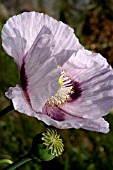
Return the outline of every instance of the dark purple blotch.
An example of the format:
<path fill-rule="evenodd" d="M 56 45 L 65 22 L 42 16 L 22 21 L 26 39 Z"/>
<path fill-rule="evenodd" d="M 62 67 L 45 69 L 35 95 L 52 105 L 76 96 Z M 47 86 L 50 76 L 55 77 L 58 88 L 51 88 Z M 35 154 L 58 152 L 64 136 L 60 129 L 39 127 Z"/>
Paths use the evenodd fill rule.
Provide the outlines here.
<path fill-rule="evenodd" d="M 25 64 L 24 61 L 21 67 L 20 75 L 21 85 L 22 87 L 25 92 L 27 91 L 27 86 L 28 82 L 27 81 L 27 77 L 25 71 Z"/>
<path fill-rule="evenodd" d="M 24 61 L 21 67 L 20 76 L 21 85 L 24 92 L 24 94 L 26 98 L 29 103 L 30 105 L 31 103 L 30 102 L 30 98 L 28 93 L 27 90 L 28 81 L 27 78 L 25 71 L 25 63 Z"/>
<path fill-rule="evenodd" d="M 74 93 L 70 94 L 70 96 L 72 100 L 71 101 L 78 99 L 82 94 L 82 90 L 79 83 L 74 81 L 73 82 L 73 87 Z"/>

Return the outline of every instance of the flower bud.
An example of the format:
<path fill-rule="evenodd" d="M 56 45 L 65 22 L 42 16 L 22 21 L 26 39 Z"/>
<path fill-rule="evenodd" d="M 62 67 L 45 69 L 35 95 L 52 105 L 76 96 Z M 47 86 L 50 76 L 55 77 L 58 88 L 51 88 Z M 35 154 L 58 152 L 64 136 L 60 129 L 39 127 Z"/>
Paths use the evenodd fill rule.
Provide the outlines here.
<path fill-rule="evenodd" d="M 52 130 L 48 129 L 47 130 L 46 132 L 43 132 L 35 136 L 33 140 L 31 152 L 32 156 L 34 156 L 43 161 L 47 161 L 51 160 L 55 157 L 61 155 L 64 149 L 63 150 L 64 144 L 63 146 L 63 141 L 60 137 L 60 135 L 58 135 L 56 130 L 50 129 Z"/>

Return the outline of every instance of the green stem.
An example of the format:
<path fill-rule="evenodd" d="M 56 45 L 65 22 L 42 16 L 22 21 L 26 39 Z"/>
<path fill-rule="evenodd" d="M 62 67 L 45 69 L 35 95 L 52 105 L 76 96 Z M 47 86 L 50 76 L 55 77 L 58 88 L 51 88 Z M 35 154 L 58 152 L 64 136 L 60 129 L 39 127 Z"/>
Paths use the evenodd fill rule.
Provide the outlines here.
<path fill-rule="evenodd" d="M 27 162 L 31 161 L 33 158 L 28 154 L 24 156 L 18 160 L 11 164 L 2 170 L 13 170 L 19 167 Z"/>
<path fill-rule="evenodd" d="M 0 112 L 0 117 L 4 115 L 14 109 L 13 104 L 10 105 L 1 111 Z"/>

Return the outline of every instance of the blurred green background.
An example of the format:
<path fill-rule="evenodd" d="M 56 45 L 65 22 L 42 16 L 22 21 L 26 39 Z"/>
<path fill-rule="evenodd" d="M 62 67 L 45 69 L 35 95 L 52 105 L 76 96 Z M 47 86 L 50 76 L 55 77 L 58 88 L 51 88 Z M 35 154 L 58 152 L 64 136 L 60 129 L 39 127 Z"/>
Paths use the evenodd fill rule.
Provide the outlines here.
<path fill-rule="evenodd" d="M 46 13 L 55 18 L 62 21 L 67 24 L 74 28 L 76 34 L 80 41 L 86 48 L 91 50 L 95 52 L 100 52 L 103 56 L 107 58 L 108 62 L 113 66 L 113 0 L 23 0 L 0 0 L 0 31 L 3 25 L 8 18 L 13 15 L 18 14 L 24 11 L 33 11 L 33 10 Z M 19 170 L 58 170 L 59 168 L 63 170 L 113 170 L 113 113 L 111 112 L 107 117 L 106 115 L 106 120 L 110 122 L 110 131 L 108 134 L 104 134 L 82 130 L 71 129 L 69 130 L 58 130 L 62 137 L 64 141 L 65 146 L 65 150 L 60 157 L 56 158 L 49 162 L 39 163 L 35 160 L 28 163 L 22 167 L 19 168 Z M 14 161 L 28 152 L 31 146 L 32 140 L 35 135 L 40 132 L 44 131 L 47 127 L 46 125 L 34 118 L 32 118 L 14 111 L 11 111 L 6 115 L 0 118 L 0 159 L 9 159 Z M 0 38 L 0 111 L 11 103 L 4 95 L 4 92 L 7 91 L 8 87 L 13 86 L 19 82 L 19 76 L 17 68 L 12 59 L 3 51 Z M 0 170 L 7 165 L 8 164 L 0 164 Z"/>

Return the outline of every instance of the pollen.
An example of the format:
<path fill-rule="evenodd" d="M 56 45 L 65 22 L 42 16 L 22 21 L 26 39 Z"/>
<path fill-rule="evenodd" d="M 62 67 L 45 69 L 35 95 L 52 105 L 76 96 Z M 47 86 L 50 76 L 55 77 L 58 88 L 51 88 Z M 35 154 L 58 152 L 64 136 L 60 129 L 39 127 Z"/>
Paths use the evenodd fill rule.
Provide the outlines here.
<path fill-rule="evenodd" d="M 58 81 L 60 85 L 61 88 L 63 84 L 63 81 L 61 77 L 58 79 Z"/>
<path fill-rule="evenodd" d="M 74 89 L 73 82 L 69 76 L 67 76 L 64 70 L 61 71 L 61 75 L 58 80 L 58 81 L 60 85 L 60 87 L 55 95 L 56 96 L 52 96 L 47 100 L 46 105 L 53 107 L 54 106 L 60 107 L 63 106 L 66 102 L 71 100 L 71 96 L 70 98 L 71 94 L 75 93 L 74 92 Z"/>

